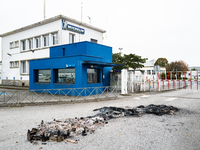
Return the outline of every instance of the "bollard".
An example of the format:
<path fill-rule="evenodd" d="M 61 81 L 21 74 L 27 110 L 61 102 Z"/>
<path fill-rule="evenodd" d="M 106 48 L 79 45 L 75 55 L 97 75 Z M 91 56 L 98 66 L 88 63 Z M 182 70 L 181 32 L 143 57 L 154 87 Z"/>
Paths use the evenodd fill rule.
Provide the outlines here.
<path fill-rule="evenodd" d="M 151 82 L 149 78 L 149 91 L 151 91 Z"/>

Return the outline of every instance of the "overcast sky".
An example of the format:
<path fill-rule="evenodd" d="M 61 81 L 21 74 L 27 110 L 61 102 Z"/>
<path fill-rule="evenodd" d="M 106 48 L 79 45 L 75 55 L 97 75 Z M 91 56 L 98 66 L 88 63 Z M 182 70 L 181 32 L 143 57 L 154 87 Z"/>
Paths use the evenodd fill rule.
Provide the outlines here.
<path fill-rule="evenodd" d="M 61 14 L 81 21 L 81 4 L 82 2 L 82 18 L 84 23 L 89 23 L 88 15 L 91 19 L 91 24 L 95 26 L 106 30 L 107 32 L 104 36 L 104 44 L 113 47 L 113 53 L 119 52 L 119 48 L 123 48 L 122 53 L 127 54 L 132 53 L 141 56 L 150 60 L 162 57 L 167 58 L 169 62 L 179 60 L 183 60 L 190 66 L 200 66 L 200 0 L 46 0 L 46 19 Z M 44 0 L 0 0 L 0 34 L 32 24 L 43 20 L 44 16 L 43 14 L 44 8 L 43 6 Z"/>

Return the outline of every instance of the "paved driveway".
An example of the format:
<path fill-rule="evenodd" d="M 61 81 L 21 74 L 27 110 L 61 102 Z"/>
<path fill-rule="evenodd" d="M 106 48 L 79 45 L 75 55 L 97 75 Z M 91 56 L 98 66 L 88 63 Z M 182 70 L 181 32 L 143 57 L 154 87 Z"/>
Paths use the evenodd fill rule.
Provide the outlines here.
<path fill-rule="evenodd" d="M 70 149 L 82 149 L 86 150 L 107 149 L 115 149 L 147 150 L 151 149 L 160 150 L 200 150 L 200 91 L 179 90 L 177 91 L 155 93 L 147 93 L 135 94 L 114 100 L 97 102 L 71 104 L 51 105 L 16 107 L 0 107 L 0 149 L 5 150 L 13 149 L 14 150 L 18 149 L 21 150 L 35 150 L 39 149 L 52 150 L 58 149 L 63 150 Z M 32 144 L 26 140 L 27 130 L 37 126 L 42 120 L 47 121 L 51 121 L 54 119 L 63 119 L 61 118 L 88 116 L 94 114 L 93 109 L 105 106 L 129 106 L 148 105 L 151 104 L 161 104 L 172 105 L 179 108 L 181 110 L 175 115 L 168 115 L 158 116 L 146 114 L 141 117 L 127 117 L 110 120 L 109 123 L 100 129 L 96 130 L 95 133 L 82 137 L 76 137 L 82 139 L 77 144 L 61 142 L 60 143 L 54 142 L 48 142 L 44 146 L 40 141 L 37 146 Z"/>

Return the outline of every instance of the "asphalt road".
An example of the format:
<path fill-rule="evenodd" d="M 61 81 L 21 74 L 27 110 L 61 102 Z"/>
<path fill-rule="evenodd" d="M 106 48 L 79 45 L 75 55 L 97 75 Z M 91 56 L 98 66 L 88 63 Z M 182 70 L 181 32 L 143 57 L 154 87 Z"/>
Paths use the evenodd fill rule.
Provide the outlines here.
<path fill-rule="evenodd" d="M 145 93 L 135 94 L 114 100 L 97 102 L 71 104 L 51 105 L 16 107 L 0 107 L 0 150 L 38 150 L 36 149 L 53 150 L 79 149 L 88 150 L 102 150 L 106 149 L 111 150 L 115 149 L 147 150 L 151 149 L 156 150 L 200 150 L 200 91 L 179 90 L 175 91 L 154 93 Z M 27 141 L 27 130 L 37 126 L 42 120 L 50 122 L 54 119 L 62 119 L 70 117 L 72 118 L 77 117 L 93 115 L 94 114 L 93 109 L 105 106 L 129 106 L 134 107 L 140 105 L 148 105 L 150 104 L 161 104 L 172 105 L 179 108 L 181 110 L 175 115 L 167 115 L 159 116 L 147 114 L 140 117 L 126 117 L 109 120 L 109 123 L 95 131 L 95 132 L 84 137 L 81 136 L 74 139 L 81 139 L 77 144 L 61 142 L 46 142 L 47 144 L 43 146 L 42 141 L 35 145 Z"/>

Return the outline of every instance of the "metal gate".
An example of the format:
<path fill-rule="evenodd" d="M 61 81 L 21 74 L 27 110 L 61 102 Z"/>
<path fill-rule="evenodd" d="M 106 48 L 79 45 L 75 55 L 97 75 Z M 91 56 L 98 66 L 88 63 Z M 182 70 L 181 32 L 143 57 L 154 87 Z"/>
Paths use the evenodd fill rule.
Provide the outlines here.
<path fill-rule="evenodd" d="M 120 92 L 121 90 L 121 71 L 120 70 L 116 71 L 110 72 L 110 86 L 116 86 L 117 91 Z"/>

